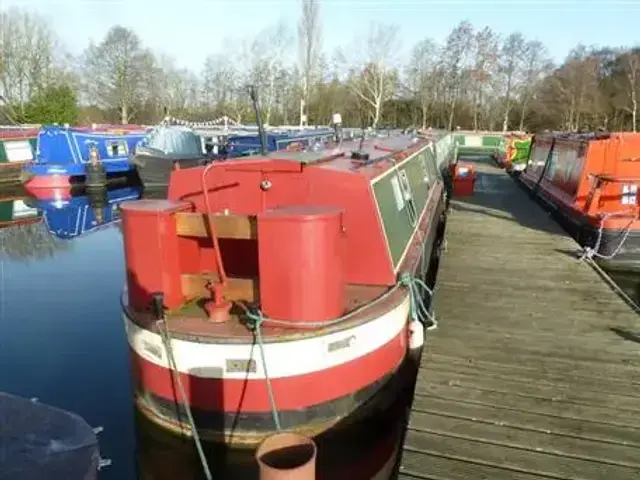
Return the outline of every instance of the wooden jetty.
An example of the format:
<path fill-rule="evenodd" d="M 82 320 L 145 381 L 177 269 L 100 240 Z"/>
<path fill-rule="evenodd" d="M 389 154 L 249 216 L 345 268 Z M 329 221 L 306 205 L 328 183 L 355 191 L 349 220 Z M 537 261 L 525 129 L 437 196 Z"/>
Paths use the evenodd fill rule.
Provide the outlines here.
<path fill-rule="evenodd" d="M 453 199 L 446 232 L 447 248 L 442 258 L 435 295 L 435 311 L 441 327 L 429 335 L 421 363 L 398 479 L 486 479 L 497 480 L 574 479 L 640 479 L 640 335 L 640 318 L 602 279 L 590 265 L 576 258 L 577 245 L 509 175 L 487 163 L 477 162 L 479 176 L 474 196 Z"/>

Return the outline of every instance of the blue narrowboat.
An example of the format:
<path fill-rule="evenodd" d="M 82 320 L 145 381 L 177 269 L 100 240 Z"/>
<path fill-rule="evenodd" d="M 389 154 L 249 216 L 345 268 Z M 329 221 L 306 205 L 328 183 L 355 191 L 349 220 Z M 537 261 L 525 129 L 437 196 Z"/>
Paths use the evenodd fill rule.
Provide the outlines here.
<path fill-rule="evenodd" d="M 87 172 L 86 168 L 90 158 L 90 151 L 92 147 L 96 147 L 100 162 L 104 169 L 106 174 L 124 174 L 130 171 L 132 167 L 129 161 L 129 157 L 136 147 L 147 135 L 147 128 L 136 126 L 73 127 L 65 126 L 49 125 L 43 127 L 38 134 L 37 143 L 36 159 L 25 166 L 25 170 L 30 177 L 25 184 L 30 188 L 40 188 L 67 187 L 73 184 L 75 179 L 83 180 Z"/>
<path fill-rule="evenodd" d="M 285 150 L 298 147 L 307 148 L 311 147 L 316 143 L 320 143 L 325 142 L 333 138 L 334 133 L 333 129 L 319 129 L 296 131 L 270 131 L 266 133 L 266 147 L 268 151 L 274 151 Z M 233 134 L 228 136 L 228 151 L 229 157 L 236 157 L 248 155 L 259 152 L 261 147 L 260 142 L 260 138 L 258 134 Z"/>

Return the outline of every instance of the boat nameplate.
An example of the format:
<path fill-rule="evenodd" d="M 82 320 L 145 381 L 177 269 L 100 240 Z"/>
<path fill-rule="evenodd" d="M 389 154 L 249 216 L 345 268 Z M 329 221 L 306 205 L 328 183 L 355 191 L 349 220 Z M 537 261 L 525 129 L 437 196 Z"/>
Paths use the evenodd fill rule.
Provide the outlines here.
<path fill-rule="evenodd" d="M 356 337 L 355 335 L 351 335 L 346 338 L 328 343 L 327 348 L 328 354 L 342 349 L 351 347 L 353 342 L 355 341 Z"/>
<path fill-rule="evenodd" d="M 257 364 L 254 358 L 250 359 L 226 359 L 226 363 L 225 368 L 226 373 L 257 373 Z"/>
<path fill-rule="evenodd" d="M 163 351 L 161 347 L 157 345 L 155 345 L 147 341 L 143 340 L 143 348 L 145 352 L 149 354 L 153 357 L 161 361 L 163 360 Z"/>

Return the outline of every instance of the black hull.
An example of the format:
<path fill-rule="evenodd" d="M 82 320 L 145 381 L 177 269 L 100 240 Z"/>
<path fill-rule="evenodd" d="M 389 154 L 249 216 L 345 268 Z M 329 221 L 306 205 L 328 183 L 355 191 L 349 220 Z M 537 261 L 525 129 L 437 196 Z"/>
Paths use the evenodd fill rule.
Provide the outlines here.
<path fill-rule="evenodd" d="M 174 164 L 178 164 L 180 168 L 189 168 L 199 166 L 205 163 L 206 158 L 186 159 L 177 159 L 162 157 L 158 157 L 147 155 L 138 155 L 133 157 L 132 162 L 135 166 L 141 182 L 144 187 L 160 187 L 168 185 L 171 172 L 174 168 Z"/>

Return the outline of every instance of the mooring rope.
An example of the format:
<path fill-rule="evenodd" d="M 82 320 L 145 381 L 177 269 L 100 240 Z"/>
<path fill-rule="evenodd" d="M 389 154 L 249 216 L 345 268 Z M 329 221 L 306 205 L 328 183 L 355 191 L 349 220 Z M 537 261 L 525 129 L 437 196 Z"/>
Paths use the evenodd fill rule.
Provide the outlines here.
<path fill-rule="evenodd" d="M 210 469 L 197 429 L 181 378 L 177 366 L 173 352 L 166 317 L 156 322 L 166 351 L 170 370 L 178 387 L 185 409 L 199 457 L 206 479 L 211 480 L 213 479 Z"/>
<path fill-rule="evenodd" d="M 610 255 L 604 255 L 599 253 L 600 248 L 604 232 L 604 228 L 605 222 L 608 218 L 612 218 L 618 216 L 628 216 L 629 214 L 635 212 L 627 211 L 616 212 L 605 214 L 601 218 L 596 241 L 593 247 L 585 246 L 579 251 L 580 255 L 579 259 L 583 260 L 588 258 L 591 259 L 595 257 L 605 260 L 611 260 L 619 253 L 631 232 L 633 224 L 638 218 L 638 214 L 636 213 L 623 230 L 622 239 Z"/>
<path fill-rule="evenodd" d="M 271 379 L 268 373 L 268 366 L 265 351 L 265 346 L 262 334 L 262 324 L 266 321 L 279 325 L 317 327 L 325 327 L 341 323 L 366 309 L 371 308 L 378 303 L 387 298 L 400 287 L 408 288 L 410 303 L 410 318 L 423 324 L 426 330 L 432 330 L 438 327 L 436 319 L 429 311 L 424 302 L 425 293 L 432 299 L 433 292 L 420 278 L 404 272 L 400 277 L 398 283 L 392 288 L 369 303 L 351 311 L 340 317 L 328 321 L 304 322 L 279 320 L 266 317 L 258 307 L 250 308 L 242 302 L 235 303 L 244 310 L 245 316 L 249 321 L 248 328 L 254 332 L 259 350 L 273 419 L 277 431 L 281 431 L 281 425 L 276 401 Z"/>

